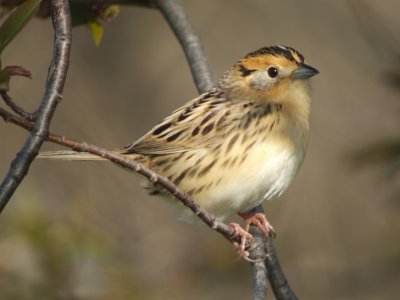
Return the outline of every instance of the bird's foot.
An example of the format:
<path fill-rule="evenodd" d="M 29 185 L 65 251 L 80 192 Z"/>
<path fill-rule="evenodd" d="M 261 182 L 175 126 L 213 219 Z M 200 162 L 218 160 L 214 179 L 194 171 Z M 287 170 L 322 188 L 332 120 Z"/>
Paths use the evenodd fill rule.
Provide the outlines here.
<path fill-rule="evenodd" d="M 233 228 L 234 232 L 233 238 L 239 237 L 241 243 L 233 242 L 233 244 L 236 250 L 239 255 L 239 257 L 245 259 L 245 260 L 250 262 L 254 262 L 253 260 L 249 258 L 249 252 L 245 249 L 252 243 L 254 238 L 253 237 L 248 231 L 242 228 L 239 224 L 235 223 L 230 223 L 229 226 Z"/>
<path fill-rule="evenodd" d="M 249 229 L 251 224 L 255 225 L 263 234 L 267 239 L 270 237 L 274 238 L 276 237 L 276 233 L 274 229 L 268 220 L 263 212 L 254 212 L 250 211 L 250 212 L 243 213 L 239 213 L 239 217 L 240 216 L 245 220 L 245 224 L 246 224 L 244 229 L 247 233 Z"/>

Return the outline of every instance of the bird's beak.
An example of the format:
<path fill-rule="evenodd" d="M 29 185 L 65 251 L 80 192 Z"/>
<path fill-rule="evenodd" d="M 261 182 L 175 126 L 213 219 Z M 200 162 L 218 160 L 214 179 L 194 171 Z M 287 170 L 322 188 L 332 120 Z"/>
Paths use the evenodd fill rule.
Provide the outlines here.
<path fill-rule="evenodd" d="M 312 77 L 313 76 L 318 74 L 319 72 L 318 70 L 306 64 L 302 63 L 300 63 L 298 68 L 294 71 L 293 70 L 292 77 L 294 79 L 307 79 Z"/>

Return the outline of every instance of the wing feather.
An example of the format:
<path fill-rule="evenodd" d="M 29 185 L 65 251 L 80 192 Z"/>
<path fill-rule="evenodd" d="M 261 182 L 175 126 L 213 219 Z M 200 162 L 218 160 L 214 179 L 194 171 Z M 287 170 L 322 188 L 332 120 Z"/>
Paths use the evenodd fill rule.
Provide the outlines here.
<path fill-rule="evenodd" d="M 179 153 L 211 146 L 216 143 L 220 143 L 224 137 L 222 129 L 229 125 L 229 110 L 232 104 L 218 90 L 214 89 L 194 99 L 175 111 L 141 138 L 132 144 L 125 147 L 122 151 L 123 154 L 131 154 L 156 155 Z"/>

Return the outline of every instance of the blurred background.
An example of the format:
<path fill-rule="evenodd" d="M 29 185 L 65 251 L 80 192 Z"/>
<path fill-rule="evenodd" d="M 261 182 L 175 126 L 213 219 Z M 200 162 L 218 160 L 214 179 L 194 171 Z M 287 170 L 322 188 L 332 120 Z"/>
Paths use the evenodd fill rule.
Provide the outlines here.
<path fill-rule="evenodd" d="M 260 47 L 273 44 L 289 45 L 300 51 L 311 65 L 321 71 L 313 80 L 312 135 L 307 157 L 293 185 L 280 199 L 263 203 L 268 215 L 278 234 L 275 243 L 284 269 L 291 285 L 300 299 L 395 299 L 400 291 L 400 178 L 399 174 L 400 108 L 400 4 L 398 0 L 352 1 L 288 0 L 284 1 L 236 0 L 203 1 L 181 0 L 190 18 L 200 35 L 216 79 L 232 65 L 235 60 Z M 161 199 L 147 195 L 140 187 L 141 178 L 106 162 L 60 162 L 34 161 L 28 175 L 0 217 L 0 299 L 251 299 L 252 285 L 250 265 L 240 259 L 227 241 L 201 224 L 181 224 Z M 157 10 L 135 7 L 122 7 L 120 15 L 107 25 L 103 42 L 97 49 L 86 27 L 74 27 L 71 63 L 63 100 L 58 107 L 50 129 L 54 132 L 112 149 L 126 145 L 141 136 L 170 112 L 197 95 L 183 52 L 163 17 Z M 33 80 L 13 78 L 10 95 L 28 110 L 34 109 L 41 98 L 52 52 L 52 21 L 34 19 L 9 47 L 3 55 L 3 65 L 21 65 L 33 72 Z M 4 177 L 15 154 L 27 137 L 27 132 L 15 126 L 0 122 L 0 178 Z M 62 149 L 55 144 L 46 144 L 42 150 Z"/>

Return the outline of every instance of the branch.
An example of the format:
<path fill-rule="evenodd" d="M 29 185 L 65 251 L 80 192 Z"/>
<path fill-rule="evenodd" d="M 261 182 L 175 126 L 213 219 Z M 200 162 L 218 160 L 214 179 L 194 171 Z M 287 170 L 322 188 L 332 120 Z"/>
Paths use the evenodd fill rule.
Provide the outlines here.
<path fill-rule="evenodd" d="M 188 62 L 196 85 L 199 93 L 203 93 L 212 88 L 213 87 L 213 83 L 211 71 L 199 37 L 195 31 L 186 14 L 179 0 L 152 0 L 158 7 L 174 32 L 184 51 Z"/>
<path fill-rule="evenodd" d="M 261 232 L 254 226 L 250 226 L 250 233 L 254 236 L 254 241 L 252 245 L 253 249 L 249 249 L 250 257 L 257 262 L 252 263 L 254 292 L 253 300 L 259 300 L 266 299 L 267 286 L 266 281 L 266 274 L 268 274 L 268 279 L 271 285 L 272 290 L 277 300 L 296 300 L 298 299 L 290 287 L 285 275 L 281 267 L 271 238 L 265 239 Z M 260 205 L 252 209 L 253 212 L 259 212 L 264 213 L 264 208 Z"/>
<path fill-rule="evenodd" d="M 267 292 L 268 288 L 267 283 L 267 270 L 264 261 L 266 258 L 266 253 L 264 243 L 264 236 L 260 230 L 255 226 L 251 225 L 249 232 L 254 237 L 253 246 L 255 248 L 249 249 L 250 254 L 250 258 L 255 261 L 251 263 L 253 275 L 253 300 L 263 300 L 267 298 Z"/>
<path fill-rule="evenodd" d="M 265 243 L 265 247 L 269 257 L 265 260 L 265 264 L 268 271 L 268 278 L 270 282 L 273 292 L 277 300 L 298 300 L 298 298 L 290 287 L 287 279 L 283 272 L 281 267 L 274 247 L 271 239 L 268 239 Z"/>
<path fill-rule="evenodd" d="M 16 104 L 8 94 L 6 91 L 1 91 L 0 94 L 7 106 L 8 106 L 17 114 L 27 120 L 31 122 L 33 122 L 36 120 L 37 116 L 37 111 L 36 111 L 32 113 L 26 112 L 23 108 Z"/>
<path fill-rule="evenodd" d="M 233 228 L 215 219 L 215 217 L 203 209 L 188 195 L 182 191 L 167 178 L 160 175 L 151 170 L 140 163 L 126 157 L 113 151 L 109 150 L 90 144 L 81 142 L 59 135 L 49 133 L 46 139 L 51 142 L 70 148 L 75 151 L 82 152 L 87 152 L 104 158 L 111 161 L 120 166 L 134 171 L 144 176 L 153 183 L 158 184 L 164 188 L 179 200 L 211 228 L 216 231 L 222 234 L 226 239 L 240 243 L 240 239 L 236 235 Z M 8 112 L 0 107 L 0 116 L 7 122 L 15 124 L 28 130 L 33 130 L 34 126 L 29 122 Z"/>
<path fill-rule="evenodd" d="M 0 186 L 0 214 L 27 173 L 32 162 L 36 156 L 42 144 L 48 135 L 49 125 L 56 107 L 58 103 L 61 99 L 69 62 L 70 47 L 71 39 L 71 21 L 68 1 L 64 0 L 53 0 L 51 4 L 52 8 L 52 17 L 55 34 L 54 39 L 54 51 L 52 61 L 49 69 L 49 73 L 45 91 L 37 113 L 37 119 L 27 140 L 12 162 L 9 170 Z"/>

